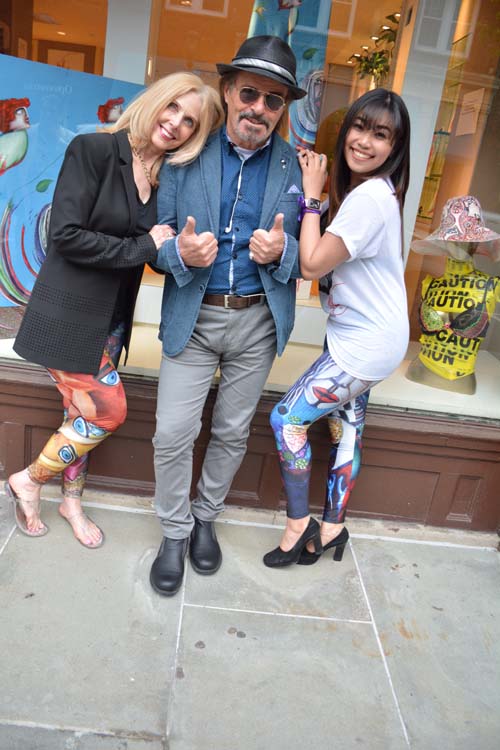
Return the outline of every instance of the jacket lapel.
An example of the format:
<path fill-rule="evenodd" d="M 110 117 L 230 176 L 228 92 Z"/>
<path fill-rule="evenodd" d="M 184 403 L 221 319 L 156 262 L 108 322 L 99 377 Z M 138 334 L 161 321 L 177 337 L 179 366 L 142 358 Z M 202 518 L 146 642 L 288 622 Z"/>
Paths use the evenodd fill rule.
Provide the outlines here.
<path fill-rule="evenodd" d="M 221 166 L 221 136 L 222 130 L 218 130 L 208 141 L 199 158 L 203 195 L 206 206 L 207 204 L 211 230 L 217 238 L 219 233 L 220 213 L 220 205 L 221 199 L 219 187 L 214 189 L 215 186 L 220 186 L 222 181 Z"/>
<path fill-rule="evenodd" d="M 283 148 L 284 141 L 276 134 L 274 134 L 267 181 L 262 205 L 262 209 L 259 226 L 266 229 L 270 228 L 274 222 L 276 212 L 276 208 L 281 196 L 285 191 L 291 164 L 291 156 L 288 150 Z"/>
<path fill-rule="evenodd" d="M 132 155 L 127 133 L 126 131 L 121 130 L 113 134 L 117 141 L 120 163 L 120 170 L 124 184 L 129 210 L 129 233 L 136 226 L 137 218 L 137 199 L 135 182 L 133 178 L 132 161 Z"/>

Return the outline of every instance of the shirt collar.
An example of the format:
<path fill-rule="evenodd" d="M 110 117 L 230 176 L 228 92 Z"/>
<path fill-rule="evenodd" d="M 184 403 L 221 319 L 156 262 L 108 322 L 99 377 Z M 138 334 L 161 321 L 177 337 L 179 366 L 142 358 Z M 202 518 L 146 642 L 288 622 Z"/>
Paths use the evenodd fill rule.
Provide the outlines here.
<path fill-rule="evenodd" d="M 227 133 L 226 125 L 223 126 L 224 143 L 226 143 L 228 150 L 231 148 L 236 152 L 241 160 L 245 161 L 261 151 L 269 147 L 273 137 L 273 132 L 270 136 L 266 142 L 260 147 L 254 150 L 246 149 L 235 145 L 230 139 Z"/>

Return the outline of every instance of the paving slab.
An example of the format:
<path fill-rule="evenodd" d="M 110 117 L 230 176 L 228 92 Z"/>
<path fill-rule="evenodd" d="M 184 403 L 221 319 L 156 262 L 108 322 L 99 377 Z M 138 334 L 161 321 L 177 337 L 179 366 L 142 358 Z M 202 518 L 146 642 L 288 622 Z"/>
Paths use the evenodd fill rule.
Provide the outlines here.
<path fill-rule="evenodd" d="M 437 747 L 459 750 L 497 750 L 500 746 L 500 641 L 498 637 L 500 617 L 500 561 L 497 551 L 359 540 L 353 546 L 362 574 L 404 719 L 407 725 L 412 748 L 426 750 Z"/>
<path fill-rule="evenodd" d="M 115 735 L 98 734 L 93 732 L 86 733 L 79 730 L 74 731 L 51 728 L 24 726 L 12 726 L 0 725 L 0 747 L 4 750 L 167 750 L 166 739 L 151 735 L 147 737 L 137 737 L 129 734 Z"/>
<path fill-rule="evenodd" d="M 223 554 L 223 564 L 217 574 L 209 577 L 200 577 L 188 565 L 186 591 L 186 603 L 266 612 L 369 621 L 369 614 L 352 556 L 347 547 L 341 563 L 333 562 L 332 555 L 324 555 L 314 566 L 303 566 L 295 565 L 280 569 L 271 569 L 264 566 L 262 558 L 265 553 L 278 545 L 282 534 L 280 529 L 273 529 L 218 523 L 216 527 Z"/>
<path fill-rule="evenodd" d="M 301 750 L 312 747 L 327 748 L 366 748 L 370 750 L 399 750 L 406 746 L 402 729 L 386 676 L 372 626 L 367 624 L 313 620 L 267 615 L 208 610 L 186 606 L 183 615 L 180 647 L 178 653 L 177 674 L 169 716 L 168 750 L 268 750 Z"/>
<path fill-rule="evenodd" d="M 0 702 L 0 723 L 40 725 L 50 727 L 136 738 L 136 746 L 138 741 L 155 742 L 165 734 L 168 693 L 171 684 L 181 602 L 179 598 L 168 599 L 155 595 L 149 584 L 149 571 L 160 541 L 158 525 L 153 517 L 92 509 L 92 515 L 105 532 L 107 541 L 99 550 L 88 550 L 76 542 L 68 525 L 58 516 L 56 504 L 47 503 L 44 508 L 44 517 L 51 530 L 44 538 L 30 539 L 16 531 L 2 553 L 0 569 L 0 631 L 3 639 Z M 0 726 L 0 748 L 10 747 L 3 742 L 2 735 L 15 730 Z M 107 738 L 103 747 L 118 748 Z"/>

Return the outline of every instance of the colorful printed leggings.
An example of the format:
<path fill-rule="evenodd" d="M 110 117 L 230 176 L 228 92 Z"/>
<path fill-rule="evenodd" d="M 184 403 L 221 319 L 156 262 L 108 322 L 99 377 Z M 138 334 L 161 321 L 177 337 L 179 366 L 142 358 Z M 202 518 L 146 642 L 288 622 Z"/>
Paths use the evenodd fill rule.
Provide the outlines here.
<path fill-rule="evenodd" d="M 287 516 L 294 519 L 309 515 L 309 486 L 311 470 L 311 449 L 307 434 L 308 427 L 324 415 L 328 416 L 332 444 L 329 462 L 326 495 L 323 520 L 332 523 L 343 523 L 349 497 L 359 471 L 362 444 L 361 440 L 370 388 L 378 381 L 359 380 L 345 373 L 333 360 L 326 350 L 299 379 L 275 407 L 271 415 L 271 425 L 274 432 L 279 455 L 281 472 L 288 500 Z"/>
<path fill-rule="evenodd" d="M 98 445 L 125 421 L 127 410 L 125 392 L 118 373 L 116 369 L 124 340 L 125 326 L 121 323 L 109 336 L 105 345 L 98 373 L 94 375 L 47 369 L 63 398 L 64 420 L 60 428 L 51 436 L 38 457 L 28 468 L 30 478 L 39 484 L 43 484 L 58 474 L 62 474 L 62 492 L 64 497 L 81 497 L 88 469 L 88 452 Z"/>

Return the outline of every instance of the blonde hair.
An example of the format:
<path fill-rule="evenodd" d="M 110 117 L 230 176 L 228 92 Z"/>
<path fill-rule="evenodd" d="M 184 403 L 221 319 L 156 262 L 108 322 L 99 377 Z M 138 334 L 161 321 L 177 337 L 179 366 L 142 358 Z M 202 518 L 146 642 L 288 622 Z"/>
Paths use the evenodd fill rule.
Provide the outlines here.
<path fill-rule="evenodd" d="M 219 127 L 223 121 L 223 112 L 218 93 L 212 88 L 204 83 L 199 76 L 188 72 L 177 72 L 161 78 L 135 97 L 112 127 L 105 128 L 107 132 L 115 132 L 121 130 L 127 130 L 134 146 L 139 151 L 149 144 L 152 132 L 158 117 L 169 104 L 182 95 L 193 92 L 200 96 L 201 104 L 199 120 L 196 130 L 180 148 L 170 153 L 166 152 L 155 161 L 151 169 L 151 180 L 155 186 L 158 182 L 158 173 L 165 157 L 170 164 L 178 166 L 187 164 L 198 157 L 210 133 Z"/>

